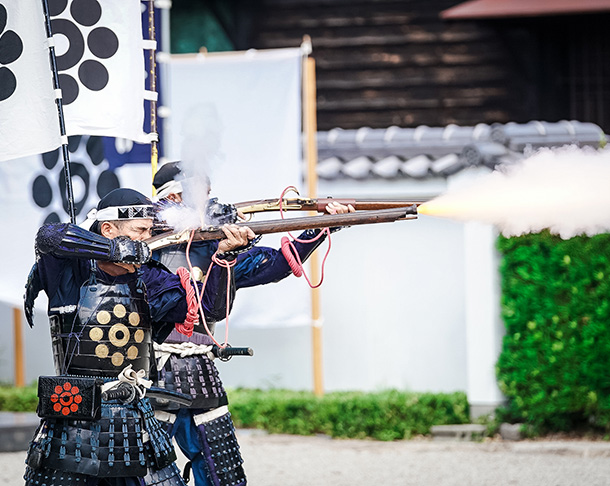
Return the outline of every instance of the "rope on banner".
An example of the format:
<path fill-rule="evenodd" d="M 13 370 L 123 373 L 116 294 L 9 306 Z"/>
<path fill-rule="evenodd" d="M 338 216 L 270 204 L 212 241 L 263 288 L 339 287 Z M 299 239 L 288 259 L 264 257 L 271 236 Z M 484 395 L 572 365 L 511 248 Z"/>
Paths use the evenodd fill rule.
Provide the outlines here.
<path fill-rule="evenodd" d="M 65 121 L 63 109 L 63 101 L 61 95 L 61 91 L 55 51 L 55 45 L 52 33 L 50 17 L 48 4 L 48 0 L 42 0 L 43 9 L 45 20 L 45 25 L 47 37 L 47 43 L 49 50 L 49 55 L 53 76 L 53 83 L 56 94 L 56 102 L 58 113 L 60 132 L 62 139 L 62 154 L 64 166 L 64 174 L 66 186 L 68 209 L 68 213 L 70 217 L 70 222 L 76 224 L 76 219 L 74 198 L 67 136 L 65 126 Z"/>

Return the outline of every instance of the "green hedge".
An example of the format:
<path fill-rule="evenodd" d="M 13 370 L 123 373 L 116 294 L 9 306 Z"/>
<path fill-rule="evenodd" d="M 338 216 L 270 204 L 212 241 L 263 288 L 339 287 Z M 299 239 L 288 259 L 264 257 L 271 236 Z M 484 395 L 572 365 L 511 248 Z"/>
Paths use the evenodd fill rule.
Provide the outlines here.
<path fill-rule="evenodd" d="M 12 386 L 5 385 L 0 387 L 0 410 L 4 411 L 23 412 L 32 412 L 36 411 L 38 402 L 36 386 L 31 386 L 20 388 L 16 388 Z"/>
<path fill-rule="evenodd" d="M 500 390 L 509 398 L 509 404 L 502 412 L 507 419 L 530 424 L 538 432 L 574 430 L 585 426 L 610 431 L 610 235 L 605 234 L 592 237 L 579 237 L 563 240 L 546 232 L 508 239 L 500 237 L 498 246 L 503 256 L 501 267 L 502 279 L 502 312 L 507 329 L 497 367 Z"/>
<path fill-rule="evenodd" d="M 266 391 L 237 389 L 229 391 L 230 409 L 236 426 L 241 427 L 265 429 L 270 432 L 306 435 L 321 433 L 334 437 L 353 438 L 363 438 L 368 437 L 380 440 L 406 439 L 419 434 L 429 434 L 431 425 L 469 423 L 469 413 L 465 393 L 442 394 L 402 392 L 391 390 L 375 393 L 341 392 L 328 393 L 321 397 L 315 397 L 312 393 L 281 390 Z"/>
<path fill-rule="evenodd" d="M 282 390 L 271 390 L 235 389 L 228 392 L 232 417 L 237 427 L 265 429 L 270 432 L 306 435 L 321 433 L 334 437 L 355 438 L 372 438 L 380 440 L 391 440 L 409 438 L 414 435 L 428 434 L 432 425 L 464 423 L 469 423 L 468 403 L 465 394 L 457 392 L 452 394 L 410 393 L 391 390 L 375 393 L 339 392 L 327 394 L 319 398 L 310 393 Z M 0 387 L 0 411 L 35 411 L 37 402 L 35 387 L 20 388 Z"/>

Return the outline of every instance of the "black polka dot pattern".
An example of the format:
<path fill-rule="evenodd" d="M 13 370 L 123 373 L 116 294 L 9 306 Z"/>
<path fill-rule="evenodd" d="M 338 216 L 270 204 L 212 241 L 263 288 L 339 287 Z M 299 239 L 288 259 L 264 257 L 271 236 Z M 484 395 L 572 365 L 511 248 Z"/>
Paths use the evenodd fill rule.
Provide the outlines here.
<path fill-rule="evenodd" d="M 23 42 L 17 33 L 11 30 L 6 30 L 9 21 L 7 9 L 0 2 L 0 103 L 8 99 L 14 94 L 17 89 L 17 78 L 11 69 L 7 66 L 19 59 L 23 52 Z"/>
<path fill-rule="evenodd" d="M 119 51 L 119 39 L 113 31 L 103 26 L 94 27 L 102 18 L 104 10 L 104 4 L 98 0 L 49 0 L 49 10 L 52 17 L 62 14 L 66 17 L 68 11 L 70 18 L 52 18 L 51 23 L 51 28 L 54 35 L 63 35 L 67 39 L 68 49 L 57 57 L 57 62 L 64 105 L 69 105 L 77 100 L 82 88 L 97 92 L 103 90 L 108 84 L 110 80 L 110 73 L 103 63 L 95 59 L 83 59 L 88 56 L 88 52 L 99 60 L 109 59 Z M 76 74 L 64 72 L 78 65 Z"/>
<path fill-rule="evenodd" d="M 103 165 L 105 161 L 102 137 L 93 136 L 69 136 L 68 148 L 71 160 L 70 165 L 73 185 L 80 188 L 74 202 L 76 215 L 86 212 L 94 206 L 98 199 L 104 196 L 112 190 L 120 187 L 120 183 L 115 173 L 107 169 L 107 163 Z M 61 152 L 57 150 L 43 154 L 41 172 L 33 181 L 31 189 L 32 199 L 35 205 L 46 212 L 45 222 L 58 222 L 66 219 L 68 215 L 68 204 L 66 192 L 66 183 Z M 54 202 L 54 198 L 61 198 L 61 203 Z"/>

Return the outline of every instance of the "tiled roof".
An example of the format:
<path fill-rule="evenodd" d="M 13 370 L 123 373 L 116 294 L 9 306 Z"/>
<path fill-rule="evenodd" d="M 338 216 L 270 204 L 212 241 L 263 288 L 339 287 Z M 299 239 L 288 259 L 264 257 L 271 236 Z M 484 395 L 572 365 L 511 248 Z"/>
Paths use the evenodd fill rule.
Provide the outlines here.
<path fill-rule="evenodd" d="M 401 128 L 393 126 L 386 129 L 374 129 L 366 127 L 355 130 L 347 130 L 336 128 L 326 132 L 318 132 L 318 159 L 317 172 L 319 178 L 328 180 L 339 179 L 399 179 L 403 178 L 424 179 L 450 176 L 467 167 L 480 166 L 494 167 L 499 164 L 510 163 L 523 158 L 532 150 L 542 147 L 562 146 L 568 144 L 597 147 L 605 137 L 603 130 L 595 124 L 575 121 L 562 121 L 554 123 L 533 121 L 525 124 L 512 123 L 461 127 L 456 125 L 441 127 L 420 126 L 416 128 Z"/>

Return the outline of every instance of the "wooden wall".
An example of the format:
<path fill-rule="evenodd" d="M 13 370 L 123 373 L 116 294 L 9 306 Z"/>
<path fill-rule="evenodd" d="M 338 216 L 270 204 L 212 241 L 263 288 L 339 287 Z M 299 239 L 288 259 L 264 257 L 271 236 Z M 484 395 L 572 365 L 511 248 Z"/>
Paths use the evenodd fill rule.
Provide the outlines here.
<path fill-rule="evenodd" d="M 512 66 L 511 53 L 492 23 L 463 21 L 443 21 L 439 15 L 441 11 L 461 2 L 453 0 L 260 0 L 252 27 L 251 46 L 257 48 L 299 47 L 304 34 L 311 36 L 317 68 L 318 129 L 398 126 L 412 128 L 420 125 L 443 126 L 452 123 L 460 125 L 530 120 L 526 85 Z"/>

